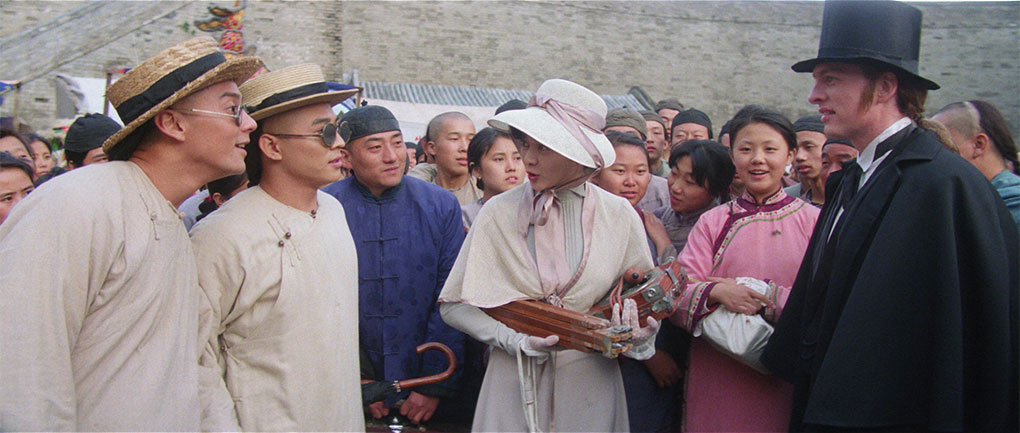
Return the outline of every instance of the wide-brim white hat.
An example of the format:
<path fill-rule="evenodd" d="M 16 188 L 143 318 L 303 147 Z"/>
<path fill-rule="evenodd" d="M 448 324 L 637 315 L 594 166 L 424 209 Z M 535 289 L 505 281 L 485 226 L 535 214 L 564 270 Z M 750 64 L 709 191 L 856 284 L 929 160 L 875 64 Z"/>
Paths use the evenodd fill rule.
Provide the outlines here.
<path fill-rule="evenodd" d="M 597 168 L 596 162 L 574 135 L 543 108 L 529 105 L 526 109 L 504 111 L 487 121 L 490 126 L 500 131 L 509 132 L 511 128 L 519 130 L 543 145 L 572 161 L 589 168 Z M 599 95 L 580 85 L 563 79 L 550 79 L 543 83 L 536 92 L 536 95 L 543 95 L 558 102 L 590 111 L 603 122 L 607 113 L 606 103 Z M 599 128 L 595 130 L 581 125 L 580 130 L 594 145 L 597 152 L 603 160 L 603 167 L 607 167 L 615 163 L 615 152 L 612 145 Z"/>

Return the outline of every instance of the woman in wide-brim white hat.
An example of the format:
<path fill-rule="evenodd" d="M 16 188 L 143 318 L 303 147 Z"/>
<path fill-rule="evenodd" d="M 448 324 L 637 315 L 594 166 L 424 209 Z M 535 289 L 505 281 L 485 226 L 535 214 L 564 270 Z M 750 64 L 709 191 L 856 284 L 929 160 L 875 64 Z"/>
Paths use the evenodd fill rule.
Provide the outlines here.
<path fill-rule="evenodd" d="M 569 81 L 554 79 L 542 84 L 526 109 L 503 112 L 488 121 L 491 127 L 508 132 L 520 146 L 529 181 L 488 201 L 479 212 L 439 298 L 444 321 L 493 347 L 473 420 L 475 431 L 628 431 L 623 385 L 617 362 L 601 355 L 557 348 L 557 337 L 540 338 L 518 333 L 480 311 L 521 299 L 535 299 L 583 313 L 606 294 L 614 282 L 628 267 L 649 268 L 653 267 L 641 222 L 627 201 L 586 182 L 595 171 L 613 163 L 616 154 L 602 132 L 606 110 L 605 102 L 592 91 Z M 622 321 L 635 327 L 635 348 L 625 356 L 648 358 L 654 350 L 655 320 L 639 328 L 634 305 L 627 305 Z M 507 402 L 522 403 L 508 408 Z"/>

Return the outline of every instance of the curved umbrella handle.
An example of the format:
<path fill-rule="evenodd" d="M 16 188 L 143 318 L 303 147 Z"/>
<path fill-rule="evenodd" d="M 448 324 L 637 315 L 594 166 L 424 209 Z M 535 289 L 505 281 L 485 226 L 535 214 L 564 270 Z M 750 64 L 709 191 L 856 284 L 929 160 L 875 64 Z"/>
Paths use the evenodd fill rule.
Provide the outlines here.
<path fill-rule="evenodd" d="M 438 350 L 442 352 L 446 355 L 448 362 L 448 366 L 446 370 L 438 374 L 418 378 L 403 380 L 396 383 L 398 392 L 404 389 L 437 383 L 447 379 L 452 375 L 456 368 L 456 358 L 452 350 L 447 346 L 441 343 L 435 342 L 428 342 L 417 346 L 416 353 L 420 354 L 430 349 Z"/>

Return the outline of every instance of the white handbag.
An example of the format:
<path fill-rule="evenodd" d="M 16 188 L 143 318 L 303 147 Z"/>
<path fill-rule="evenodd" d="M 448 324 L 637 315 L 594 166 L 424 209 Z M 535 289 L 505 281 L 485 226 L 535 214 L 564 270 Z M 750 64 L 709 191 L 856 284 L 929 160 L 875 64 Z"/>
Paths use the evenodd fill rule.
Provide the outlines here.
<path fill-rule="evenodd" d="M 733 312 L 720 305 L 717 309 L 702 319 L 692 332 L 693 336 L 705 338 L 712 346 L 740 362 L 764 374 L 772 374 L 767 368 L 759 362 L 759 358 L 775 329 L 759 315 L 747 315 Z M 737 283 L 748 287 L 762 294 L 766 292 L 768 285 L 760 280 L 744 277 L 736 278 Z"/>

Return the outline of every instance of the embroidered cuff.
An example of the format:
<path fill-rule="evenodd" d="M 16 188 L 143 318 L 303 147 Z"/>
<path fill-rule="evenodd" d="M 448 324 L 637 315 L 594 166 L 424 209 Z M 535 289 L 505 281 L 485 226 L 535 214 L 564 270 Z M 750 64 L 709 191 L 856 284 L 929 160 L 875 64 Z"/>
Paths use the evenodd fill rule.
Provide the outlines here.
<path fill-rule="evenodd" d="M 718 308 L 718 304 L 710 306 L 708 306 L 708 302 L 709 296 L 712 290 L 717 283 L 713 282 L 709 283 L 702 283 L 698 285 L 704 287 L 698 287 L 694 290 L 698 290 L 701 292 L 698 296 L 697 308 L 692 311 L 691 324 L 693 330 L 704 317 L 713 312 Z"/>
<path fill-rule="evenodd" d="M 778 318 L 778 285 L 773 281 L 765 278 L 764 282 L 768 285 L 765 295 L 776 308 L 769 307 L 765 307 L 762 312 L 762 317 L 770 323 L 774 324 Z"/>

